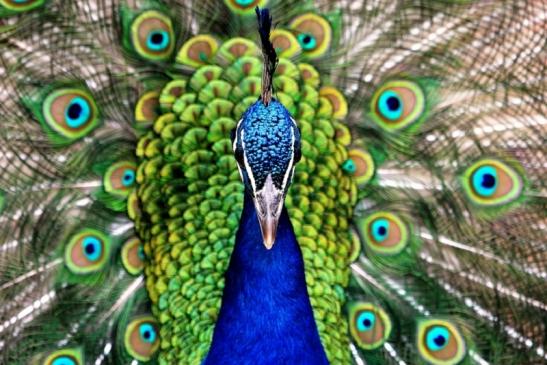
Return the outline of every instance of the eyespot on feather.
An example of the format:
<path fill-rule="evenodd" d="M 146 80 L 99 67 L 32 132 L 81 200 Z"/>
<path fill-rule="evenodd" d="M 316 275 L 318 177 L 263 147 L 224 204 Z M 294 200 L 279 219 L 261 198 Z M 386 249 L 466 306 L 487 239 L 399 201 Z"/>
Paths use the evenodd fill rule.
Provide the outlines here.
<path fill-rule="evenodd" d="M 31 10 L 43 5 L 46 0 L 0 0 L 0 6 L 9 11 L 15 13 L 23 12 Z"/>
<path fill-rule="evenodd" d="M 48 127 L 61 137 L 70 141 L 75 141 L 89 134 L 99 123 L 99 114 L 98 109 L 92 96 L 87 90 L 78 88 L 60 88 L 54 90 L 47 95 L 43 101 L 41 111 L 45 122 Z"/>
<path fill-rule="evenodd" d="M 218 42 L 214 37 L 204 34 L 195 36 L 186 41 L 178 53 L 176 59 L 178 63 L 194 68 L 198 68 L 209 63 L 211 59 L 215 56 L 219 46 Z"/>
<path fill-rule="evenodd" d="M 171 19 L 167 16 L 159 11 L 155 10 L 147 10 L 138 15 L 133 21 L 131 25 L 131 42 L 137 54 L 144 59 L 152 61 L 164 61 L 170 58 L 173 52 L 175 45 L 175 37 Z"/>
<path fill-rule="evenodd" d="M 324 18 L 313 13 L 307 13 L 299 16 L 292 20 L 289 27 L 295 34 L 295 36 L 299 43 L 304 54 L 311 59 L 316 59 L 321 57 L 329 51 L 332 40 L 332 28 L 328 21 Z"/>
<path fill-rule="evenodd" d="M 428 319 L 419 320 L 417 330 L 417 343 L 418 351 L 421 357 L 428 362 L 435 365 L 455 365 L 461 362 L 466 354 L 466 347 L 465 342 L 458 328 L 450 321 L 439 319 Z"/>
<path fill-rule="evenodd" d="M 51 353 L 46 357 L 42 363 L 44 365 L 83 365 L 84 363 L 83 356 L 81 350 L 77 349 L 61 349 L 55 351 Z"/>
<path fill-rule="evenodd" d="M 123 161 L 114 164 L 109 167 L 103 177 L 103 188 L 107 193 L 121 197 L 127 197 L 131 191 L 135 183 L 136 177 L 136 163 L 128 161 Z"/>
<path fill-rule="evenodd" d="M 224 2 L 233 13 L 240 15 L 254 15 L 256 7 L 262 8 L 267 5 L 268 1 L 266 0 L 224 0 Z"/>
<path fill-rule="evenodd" d="M 122 248 L 121 253 L 121 257 L 123 265 L 127 272 L 133 275 L 138 275 L 143 271 L 144 267 L 144 252 L 142 242 L 137 238 L 132 238 L 125 242 Z"/>
<path fill-rule="evenodd" d="M 496 159 L 486 158 L 475 162 L 465 170 L 461 179 L 464 192 L 468 199 L 475 205 L 485 207 L 505 205 L 516 200 L 521 196 L 524 186 L 523 179 L 516 170 L 505 163 Z"/>
<path fill-rule="evenodd" d="M 88 228 L 80 231 L 71 237 L 65 249 L 65 264 L 72 273 L 79 274 L 86 274 L 98 271 L 104 267 L 109 257 L 111 243 L 109 237 L 103 233 L 94 229 Z"/>
<path fill-rule="evenodd" d="M 407 127 L 419 120 L 425 110 L 425 96 L 423 90 L 417 83 L 407 80 L 393 80 L 385 83 L 378 88 L 373 94 L 370 105 L 371 115 L 372 119 L 381 127 L 387 131 L 393 132 Z"/>
<path fill-rule="evenodd" d="M 345 161 L 342 167 L 348 173 L 352 175 L 355 179 L 358 185 L 363 185 L 367 183 L 371 180 L 374 175 L 375 169 L 374 161 L 369 153 L 362 149 L 353 149 L 348 152 L 348 160 Z"/>
<path fill-rule="evenodd" d="M 358 225 L 361 235 L 364 239 L 366 248 L 374 253 L 384 255 L 394 255 L 399 253 L 408 245 L 409 239 L 409 234 L 407 226 L 399 216 L 389 212 L 381 211 L 372 214 L 360 221 Z"/>
<path fill-rule="evenodd" d="M 155 318 L 151 316 L 143 316 L 132 319 L 126 328 L 124 336 L 124 342 L 127 352 L 136 359 L 140 361 L 149 361 L 158 349 L 160 343 L 159 336 L 159 330 L 157 322 Z"/>
<path fill-rule="evenodd" d="M 358 346 L 365 350 L 373 350 L 381 347 L 390 336 L 392 328 L 392 324 L 390 319 L 386 312 L 380 307 L 372 303 L 366 302 L 355 302 L 350 304 L 349 313 L 349 323 L 350 333 Z"/>

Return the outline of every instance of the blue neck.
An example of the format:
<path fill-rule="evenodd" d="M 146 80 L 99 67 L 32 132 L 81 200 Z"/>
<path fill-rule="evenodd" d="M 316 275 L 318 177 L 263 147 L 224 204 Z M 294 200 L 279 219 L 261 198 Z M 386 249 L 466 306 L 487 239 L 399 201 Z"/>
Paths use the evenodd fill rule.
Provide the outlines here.
<path fill-rule="evenodd" d="M 204 364 L 208 365 L 255 364 L 267 365 L 280 364 L 301 364 L 320 365 L 329 364 L 320 341 L 307 291 L 305 279 L 303 258 L 285 207 L 280 218 L 275 244 L 270 251 L 265 248 L 252 200 L 246 193 L 244 207 L 234 249 L 227 272 L 221 308 L 214 332 L 212 344 Z"/>

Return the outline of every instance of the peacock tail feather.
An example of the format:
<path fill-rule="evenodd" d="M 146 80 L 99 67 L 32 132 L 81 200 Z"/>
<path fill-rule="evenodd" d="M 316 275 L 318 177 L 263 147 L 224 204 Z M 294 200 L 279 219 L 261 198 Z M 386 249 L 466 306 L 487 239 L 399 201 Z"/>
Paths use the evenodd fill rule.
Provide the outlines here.
<path fill-rule="evenodd" d="M 244 190 L 234 157 L 231 132 L 261 93 L 263 64 L 254 8 L 269 7 L 275 23 L 270 37 L 280 59 L 274 78 L 274 96 L 291 113 L 301 133 L 301 155 L 285 202 L 304 260 L 307 287 L 321 341 L 331 364 L 539 364 L 546 361 L 547 324 L 545 235 L 547 224 L 546 184 L 545 33 L 547 6 L 540 1 L 422 1 L 160 0 L 0 0 L 0 223 L 0 363 L 64 365 L 94 364 L 201 364 L 208 352 L 222 299 L 226 273 L 243 207 Z"/>

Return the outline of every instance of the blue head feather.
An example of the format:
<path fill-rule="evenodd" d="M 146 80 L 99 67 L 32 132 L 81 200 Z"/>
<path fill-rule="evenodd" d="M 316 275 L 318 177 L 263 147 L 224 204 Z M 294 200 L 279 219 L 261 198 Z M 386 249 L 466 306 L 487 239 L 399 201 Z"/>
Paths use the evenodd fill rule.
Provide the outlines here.
<path fill-rule="evenodd" d="M 300 158 L 300 135 L 297 125 L 285 107 L 274 98 L 267 107 L 260 99 L 247 109 L 236 129 L 233 144 L 234 151 L 246 189 L 252 195 L 263 188 L 268 176 L 271 175 L 273 183 L 277 189 L 286 192 L 292 177 L 294 165 Z"/>

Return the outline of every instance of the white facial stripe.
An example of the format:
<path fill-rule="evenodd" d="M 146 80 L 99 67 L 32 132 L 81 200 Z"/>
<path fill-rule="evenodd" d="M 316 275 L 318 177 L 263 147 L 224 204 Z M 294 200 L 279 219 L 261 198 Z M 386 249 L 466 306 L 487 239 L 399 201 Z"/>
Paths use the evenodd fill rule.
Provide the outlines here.
<path fill-rule="evenodd" d="M 294 157 L 294 153 L 295 133 L 293 128 L 291 128 L 291 158 L 288 166 L 287 167 L 283 180 L 283 184 L 282 185 L 281 190 L 284 191 L 286 186 L 287 186 L 289 176 L 290 176 L 293 170 Z M 294 119 L 290 119 L 295 123 Z"/>
<path fill-rule="evenodd" d="M 243 154 L 245 169 L 249 178 L 250 179 L 253 191 L 256 191 L 256 183 L 251 169 L 248 163 L 245 150 L 245 142 L 244 138 L 245 134 L 243 129 L 241 132 L 241 141 L 243 150 Z"/>
<path fill-rule="evenodd" d="M 238 132 L 241 122 L 242 124 L 243 119 L 240 119 L 237 124 L 235 131 L 235 136 L 233 141 L 232 142 L 232 147 L 234 154 L 235 152 L 237 147 L 238 139 Z"/>
<path fill-rule="evenodd" d="M 292 118 L 290 118 L 293 123 L 295 128 L 298 128 L 297 124 L 294 118 L 290 117 Z"/>

